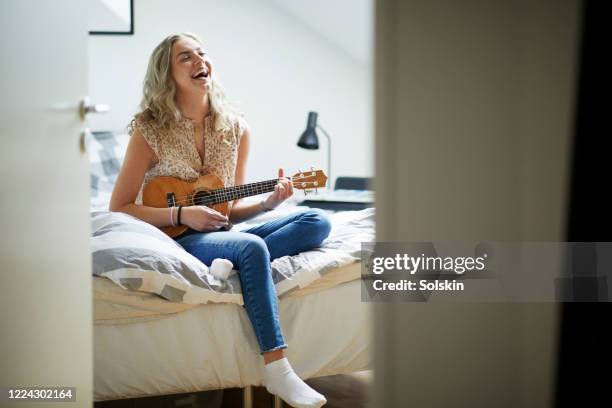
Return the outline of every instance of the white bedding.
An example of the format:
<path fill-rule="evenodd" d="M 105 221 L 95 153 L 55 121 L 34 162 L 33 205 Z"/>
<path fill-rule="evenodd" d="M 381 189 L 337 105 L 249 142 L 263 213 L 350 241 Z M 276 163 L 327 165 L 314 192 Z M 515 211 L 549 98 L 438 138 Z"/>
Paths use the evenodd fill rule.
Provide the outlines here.
<path fill-rule="evenodd" d="M 235 304 L 204 304 L 183 312 L 146 322 L 123 325 L 94 325 L 94 397 L 96 401 L 190 392 L 262 384 L 262 361 L 253 329 L 244 308 Z M 286 353 L 296 372 L 304 379 L 320 376 L 351 372 L 371 368 L 370 350 L 371 338 L 371 304 L 361 302 L 360 279 L 299 297 L 289 297 L 281 300 L 279 305 L 281 326 L 288 346 Z"/>
<path fill-rule="evenodd" d="M 91 243 L 94 275 L 110 279 L 121 288 L 153 293 L 175 303 L 200 304 L 226 302 L 243 305 L 241 285 L 238 272 L 234 270 L 227 279 L 218 279 L 210 273 L 208 267 L 187 252 L 173 240 L 158 229 L 149 224 L 127 214 L 112 212 L 93 212 L 92 217 L 92 232 Z M 336 268 L 350 264 L 360 259 L 362 242 L 374 241 L 374 208 L 330 214 L 332 228 L 329 235 L 319 247 L 291 256 L 284 256 L 273 260 L 271 264 L 272 279 L 278 296 L 306 287 Z M 307 207 L 291 207 L 294 212 L 304 211 Z M 274 211 L 276 217 L 281 216 L 278 211 Z"/>

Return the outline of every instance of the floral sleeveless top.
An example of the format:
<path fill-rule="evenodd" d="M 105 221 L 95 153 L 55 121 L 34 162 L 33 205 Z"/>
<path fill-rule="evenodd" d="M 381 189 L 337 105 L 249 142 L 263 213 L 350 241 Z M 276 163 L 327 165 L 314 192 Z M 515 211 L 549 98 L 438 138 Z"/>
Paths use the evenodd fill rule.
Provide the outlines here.
<path fill-rule="evenodd" d="M 161 130 L 154 122 L 132 121 L 132 131 L 138 129 L 157 156 L 158 161 L 146 174 L 135 203 L 142 204 L 142 193 L 145 186 L 154 178 L 160 176 L 170 176 L 179 178 L 186 181 L 193 181 L 203 174 L 215 174 L 224 182 L 225 186 L 233 186 L 240 139 L 247 126 L 246 121 L 240 116 L 236 121 L 231 129 L 223 131 L 214 130 L 212 116 L 210 115 L 204 118 L 204 129 L 203 133 L 205 156 L 203 162 L 196 148 L 194 121 L 183 117 L 169 130 Z"/>

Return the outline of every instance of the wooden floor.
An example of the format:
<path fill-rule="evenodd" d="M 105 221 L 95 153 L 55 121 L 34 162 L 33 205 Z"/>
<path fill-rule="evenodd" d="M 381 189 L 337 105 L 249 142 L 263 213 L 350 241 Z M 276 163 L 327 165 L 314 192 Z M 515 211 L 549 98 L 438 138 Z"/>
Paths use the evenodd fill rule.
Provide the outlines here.
<path fill-rule="evenodd" d="M 196 393 L 124 400 L 98 402 L 94 404 L 94 408 L 237 408 L 242 407 L 242 389 L 226 389 L 225 390 L 211 391 Z M 331 376 L 318 378 L 306 381 L 309 385 L 326 397 L 328 401 L 324 408 L 365 408 L 367 403 L 368 390 L 372 382 L 372 371 L 362 371 L 352 374 Z M 272 408 L 273 398 L 264 387 L 253 387 L 253 408 Z M 282 407 L 290 407 L 284 403 Z"/>

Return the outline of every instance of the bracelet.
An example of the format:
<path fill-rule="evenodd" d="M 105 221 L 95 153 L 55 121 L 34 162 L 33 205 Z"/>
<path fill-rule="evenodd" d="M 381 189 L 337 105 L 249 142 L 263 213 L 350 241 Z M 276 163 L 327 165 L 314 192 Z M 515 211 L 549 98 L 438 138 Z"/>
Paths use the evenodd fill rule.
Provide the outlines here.
<path fill-rule="evenodd" d="M 170 224 L 171 226 L 175 226 L 173 216 L 173 211 L 174 207 L 170 207 Z"/>
<path fill-rule="evenodd" d="M 183 225 L 181 223 L 181 211 L 183 207 L 184 206 L 178 206 L 178 212 L 177 221 L 177 225 L 179 226 Z"/>
<path fill-rule="evenodd" d="M 261 206 L 264 212 L 272 211 L 272 209 L 267 208 L 264 204 L 265 200 L 263 198 L 260 202 L 260 206 Z"/>

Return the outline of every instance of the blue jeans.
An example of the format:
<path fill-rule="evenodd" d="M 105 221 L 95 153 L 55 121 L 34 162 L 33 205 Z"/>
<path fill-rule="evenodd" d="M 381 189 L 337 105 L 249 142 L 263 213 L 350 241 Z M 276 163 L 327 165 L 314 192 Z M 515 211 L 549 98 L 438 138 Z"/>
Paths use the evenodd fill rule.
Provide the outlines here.
<path fill-rule="evenodd" d="M 175 239 L 184 249 L 209 266 L 216 257 L 230 260 L 238 271 L 246 310 L 254 330 L 262 353 L 287 347 L 281 331 L 278 314 L 277 296 L 271 273 L 271 260 L 288 255 L 294 255 L 318 246 L 329 234 L 331 227 L 329 219 L 323 210 L 311 209 L 304 212 L 290 215 L 239 232 L 229 231 L 208 232 L 204 233 L 190 230 Z"/>

